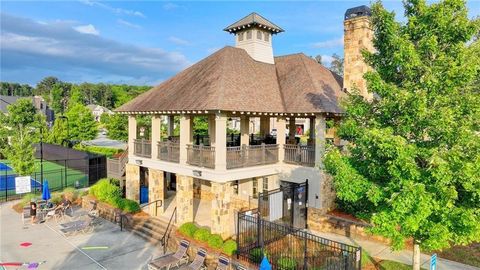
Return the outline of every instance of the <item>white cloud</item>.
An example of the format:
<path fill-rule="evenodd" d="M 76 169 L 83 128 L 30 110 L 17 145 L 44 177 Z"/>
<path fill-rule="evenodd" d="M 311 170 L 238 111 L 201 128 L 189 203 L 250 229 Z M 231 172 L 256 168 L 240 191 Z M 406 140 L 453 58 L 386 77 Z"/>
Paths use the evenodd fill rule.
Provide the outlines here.
<path fill-rule="evenodd" d="M 33 20 L 1 13 L 0 22 L 2 29 L 0 36 L 0 48 L 2 80 L 26 83 L 35 83 L 47 76 L 54 76 L 74 82 L 78 82 L 83 80 L 116 82 L 115 80 L 123 82 L 155 82 L 162 81 L 191 64 L 182 53 L 166 51 L 160 48 L 142 47 L 107 39 L 101 36 L 81 33 L 74 29 L 75 24 L 64 22 L 55 22 L 39 23 Z"/>
<path fill-rule="evenodd" d="M 173 10 L 179 8 L 180 6 L 176 4 L 172 3 L 167 3 L 163 5 L 163 9 L 168 10 Z"/>
<path fill-rule="evenodd" d="M 171 42 L 175 44 L 183 46 L 187 46 L 190 45 L 190 42 L 186 40 L 173 36 L 171 36 L 167 39 Z"/>
<path fill-rule="evenodd" d="M 113 13 L 121 15 L 137 16 L 138 17 L 146 18 L 146 17 L 142 12 L 134 10 L 123 9 L 121 8 L 116 8 L 101 2 L 94 1 L 88 0 L 81 0 L 80 2 L 90 6 L 97 6 L 101 8 L 105 9 Z"/>
<path fill-rule="evenodd" d="M 98 30 L 91 24 L 87 24 L 89 25 L 82 25 L 74 27 L 72 28 L 74 29 L 78 32 L 85 34 L 97 35 L 98 36 L 100 34 Z"/>
<path fill-rule="evenodd" d="M 343 46 L 344 38 L 342 37 L 340 38 L 338 38 L 325 41 L 317 42 L 310 45 L 314 48 L 330 48 L 334 47 Z"/>
<path fill-rule="evenodd" d="M 321 56 L 322 58 L 322 65 L 326 66 L 330 66 L 332 61 L 335 59 L 331 56 L 327 55 L 323 55 Z"/>
<path fill-rule="evenodd" d="M 141 26 L 127 21 L 126 20 L 118 19 L 117 22 L 118 23 L 122 25 L 127 26 L 131 28 L 139 29 L 143 28 Z"/>

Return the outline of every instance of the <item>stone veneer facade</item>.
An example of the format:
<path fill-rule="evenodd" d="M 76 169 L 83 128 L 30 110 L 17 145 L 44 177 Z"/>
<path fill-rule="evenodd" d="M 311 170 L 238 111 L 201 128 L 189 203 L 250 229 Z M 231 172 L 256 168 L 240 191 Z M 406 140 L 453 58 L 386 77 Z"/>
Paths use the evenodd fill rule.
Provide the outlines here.
<path fill-rule="evenodd" d="M 232 227 L 232 223 L 234 223 L 233 210 L 231 206 L 231 202 L 233 194 L 233 189 L 230 183 L 217 183 L 211 182 L 212 193 L 215 194 L 215 198 L 212 202 L 211 214 L 212 218 L 211 230 L 213 234 L 214 233 L 220 234 L 224 239 L 230 237 L 233 233 Z"/>
<path fill-rule="evenodd" d="M 140 167 L 137 165 L 127 163 L 126 166 L 126 198 L 134 201 L 139 202 L 140 190 L 140 185 L 139 181 L 140 177 Z"/>
<path fill-rule="evenodd" d="M 160 170 L 150 169 L 149 170 L 150 175 L 149 176 L 149 181 L 148 185 L 149 191 L 149 203 L 157 200 L 165 201 L 165 185 L 164 172 Z M 153 216 L 157 216 L 161 215 L 164 211 L 164 207 L 163 203 L 162 206 L 157 208 L 156 204 L 152 203 L 149 207 L 150 215 Z"/>
<path fill-rule="evenodd" d="M 365 79 L 363 77 L 364 73 L 371 69 L 363 60 L 362 50 L 373 51 L 373 42 L 372 44 L 373 31 L 370 25 L 370 16 L 360 16 L 344 20 L 344 71 L 343 86 L 349 93 L 355 88 L 357 88 L 361 95 L 368 99 L 372 99 L 372 94 L 368 93 Z"/>
<path fill-rule="evenodd" d="M 186 176 L 182 175 L 177 175 L 176 201 L 177 207 L 177 224 L 181 225 L 182 224 L 188 222 L 192 222 L 194 219 L 193 205 L 194 191 L 194 187 L 193 185 L 194 181 L 193 177 Z"/>

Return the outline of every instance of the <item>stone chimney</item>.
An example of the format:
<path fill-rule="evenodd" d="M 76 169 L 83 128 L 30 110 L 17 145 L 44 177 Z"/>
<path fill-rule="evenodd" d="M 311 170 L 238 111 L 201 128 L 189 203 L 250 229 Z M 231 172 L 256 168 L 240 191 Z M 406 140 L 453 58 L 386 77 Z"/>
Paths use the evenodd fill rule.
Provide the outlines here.
<path fill-rule="evenodd" d="M 241 48 L 247 51 L 247 52 L 254 60 L 270 64 L 274 64 L 273 50 L 272 45 L 272 39 L 273 35 L 285 31 L 257 13 L 252 13 L 236 22 L 224 29 L 224 31 L 235 34 L 235 43 L 237 48 Z"/>
<path fill-rule="evenodd" d="M 346 91 L 350 92 L 356 87 L 362 96 L 369 100 L 373 97 L 372 93 L 368 93 L 365 79 L 363 77 L 364 73 L 371 69 L 363 60 L 362 52 L 363 48 L 369 51 L 373 51 L 373 45 L 372 41 L 373 35 L 373 31 L 371 28 L 370 23 L 371 9 L 364 5 L 348 9 L 345 14 L 344 25 L 344 67 L 343 86 Z"/>

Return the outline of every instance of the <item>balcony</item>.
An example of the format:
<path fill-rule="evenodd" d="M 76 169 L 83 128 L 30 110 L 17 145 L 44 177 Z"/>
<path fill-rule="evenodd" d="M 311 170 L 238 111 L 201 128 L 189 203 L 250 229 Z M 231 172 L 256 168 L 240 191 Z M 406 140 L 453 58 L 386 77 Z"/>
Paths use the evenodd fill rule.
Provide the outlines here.
<path fill-rule="evenodd" d="M 267 144 L 263 144 L 259 145 L 247 145 L 232 147 L 227 147 L 227 156 L 226 165 L 227 169 L 241 168 L 261 165 L 274 164 L 278 162 L 278 150 L 279 146 L 276 144 L 265 145 Z"/>
<path fill-rule="evenodd" d="M 285 150 L 285 155 L 284 162 L 287 163 L 305 166 L 313 167 L 315 164 L 315 145 L 299 145 L 287 144 L 283 146 Z"/>
<path fill-rule="evenodd" d="M 179 163 L 180 149 L 179 142 L 167 141 L 165 142 L 158 142 L 158 159 L 164 161 L 176 163 Z"/>
<path fill-rule="evenodd" d="M 134 155 L 141 157 L 151 158 L 151 142 L 150 140 L 140 139 L 135 139 L 134 142 Z"/>
<path fill-rule="evenodd" d="M 187 144 L 187 163 L 190 165 L 214 169 L 215 167 L 215 147 L 209 146 L 197 145 L 193 145 L 189 144 L 188 146 Z"/>

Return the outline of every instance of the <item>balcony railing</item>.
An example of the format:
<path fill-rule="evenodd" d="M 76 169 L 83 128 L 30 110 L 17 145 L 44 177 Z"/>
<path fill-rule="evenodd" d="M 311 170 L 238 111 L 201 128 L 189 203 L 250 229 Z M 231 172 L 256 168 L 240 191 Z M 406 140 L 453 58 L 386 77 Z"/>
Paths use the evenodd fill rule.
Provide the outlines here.
<path fill-rule="evenodd" d="M 196 166 L 210 168 L 215 168 L 215 147 L 210 146 L 196 145 L 187 145 L 187 163 L 191 165 Z"/>
<path fill-rule="evenodd" d="M 151 156 L 151 143 L 149 140 L 141 139 L 136 139 L 134 142 L 134 155 L 141 157 L 145 157 L 150 158 Z"/>
<path fill-rule="evenodd" d="M 273 164 L 278 162 L 278 144 L 262 144 L 260 145 L 252 145 L 246 146 L 246 145 L 234 147 L 227 147 L 227 159 L 226 163 L 227 169 L 231 169 L 238 168 L 255 166 L 262 165 Z"/>
<path fill-rule="evenodd" d="M 177 163 L 179 163 L 180 149 L 179 143 L 177 142 L 168 141 L 164 142 L 158 142 L 158 156 L 157 156 L 159 160 Z"/>
<path fill-rule="evenodd" d="M 298 145 L 286 144 L 285 146 L 284 144 L 285 151 L 285 155 L 284 162 L 287 163 L 296 164 L 306 166 L 314 166 L 315 164 L 315 146 L 313 145 Z"/>

